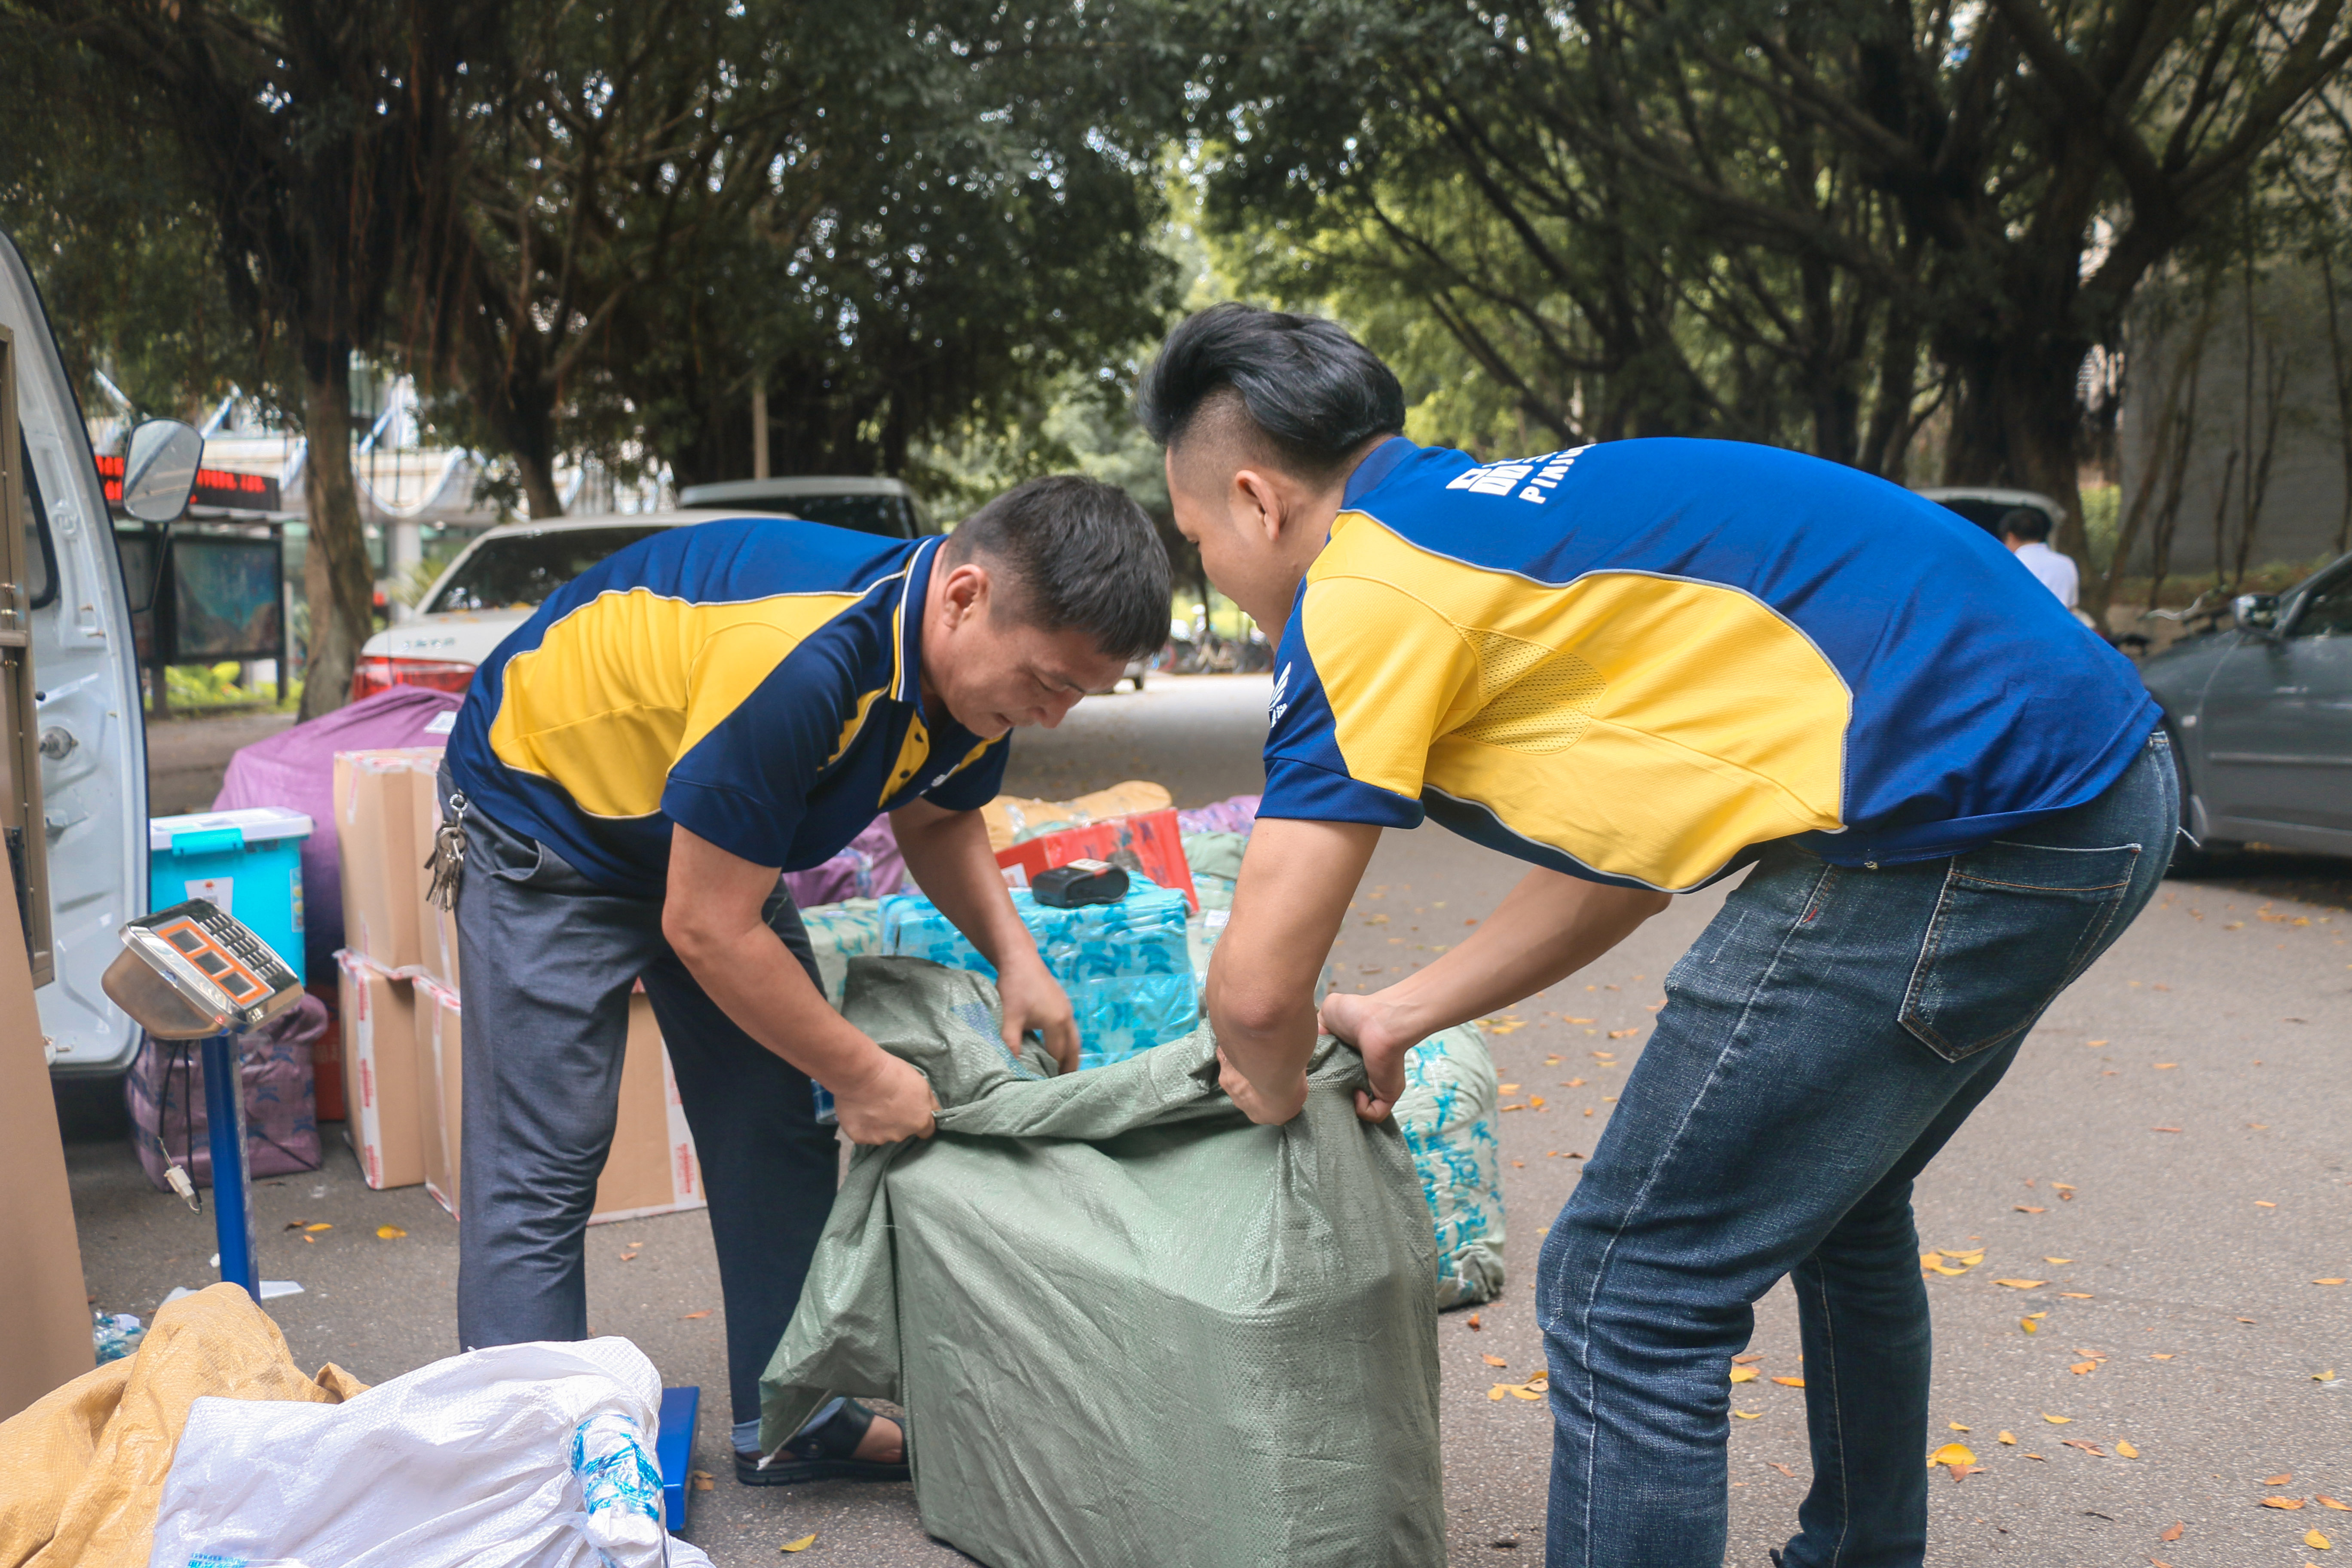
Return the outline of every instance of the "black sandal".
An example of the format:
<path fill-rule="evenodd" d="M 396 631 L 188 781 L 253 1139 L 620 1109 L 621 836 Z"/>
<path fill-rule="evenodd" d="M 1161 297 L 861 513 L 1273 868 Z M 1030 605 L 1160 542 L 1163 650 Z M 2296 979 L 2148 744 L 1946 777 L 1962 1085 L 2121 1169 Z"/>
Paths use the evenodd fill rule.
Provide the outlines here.
<path fill-rule="evenodd" d="M 739 1451 L 735 1455 L 737 1479 L 740 1484 L 758 1486 L 790 1485 L 831 1479 L 889 1481 L 908 1480 L 911 1470 L 906 1461 L 886 1462 L 855 1459 L 854 1454 L 876 1418 L 874 1413 L 854 1400 L 844 1399 L 836 1411 L 817 1426 L 803 1429 L 762 1465 L 761 1456 Z M 899 1417 L 903 1447 L 905 1421 Z"/>

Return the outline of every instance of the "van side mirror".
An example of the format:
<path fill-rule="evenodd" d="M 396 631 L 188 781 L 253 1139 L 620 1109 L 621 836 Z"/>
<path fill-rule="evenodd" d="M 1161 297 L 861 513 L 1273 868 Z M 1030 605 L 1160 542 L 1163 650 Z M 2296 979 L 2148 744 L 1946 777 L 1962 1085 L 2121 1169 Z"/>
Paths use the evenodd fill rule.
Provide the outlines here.
<path fill-rule="evenodd" d="M 2279 595 L 2265 594 L 2243 594 L 2236 596 L 2231 603 L 2233 625 L 2240 630 L 2265 637 L 2275 635 L 2279 606 Z"/>
<path fill-rule="evenodd" d="M 205 440 L 193 427 L 175 420 L 149 420 L 132 430 L 127 450 L 121 504 L 127 514 L 143 522 L 166 523 L 177 519 L 185 510 L 195 483 Z"/>

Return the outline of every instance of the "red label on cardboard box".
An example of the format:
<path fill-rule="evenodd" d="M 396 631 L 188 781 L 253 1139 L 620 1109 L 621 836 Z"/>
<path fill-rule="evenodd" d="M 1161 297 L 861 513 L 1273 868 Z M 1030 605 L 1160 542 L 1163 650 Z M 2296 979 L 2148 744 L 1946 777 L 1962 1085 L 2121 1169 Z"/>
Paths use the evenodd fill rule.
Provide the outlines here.
<path fill-rule="evenodd" d="M 1109 819 L 1039 837 L 998 852 L 996 858 L 1002 868 L 1019 868 L 1031 879 L 1042 871 L 1087 859 L 1110 863 L 1183 895 L 1193 913 L 1200 910 L 1197 893 L 1182 847 L 1177 811 L 1170 809 Z"/>

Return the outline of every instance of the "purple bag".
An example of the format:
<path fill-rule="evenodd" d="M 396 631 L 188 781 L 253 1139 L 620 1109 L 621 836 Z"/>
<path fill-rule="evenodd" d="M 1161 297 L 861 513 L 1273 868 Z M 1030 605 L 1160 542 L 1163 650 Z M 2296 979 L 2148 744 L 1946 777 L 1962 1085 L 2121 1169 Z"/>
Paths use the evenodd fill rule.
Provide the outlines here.
<path fill-rule="evenodd" d="M 906 882 L 905 868 L 888 816 L 881 815 L 841 853 L 808 870 L 786 873 L 783 880 L 796 905 L 802 908 L 835 903 L 852 898 L 881 898 L 899 891 Z"/>
<path fill-rule="evenodd" d="M 300 851 L 305 911 L 305 973 L 331 978 L 338 972 L 333 953 L 344 944 L 338 834 L 334 831 L 333 757 L 341 751 L 446 744 L 448 718 L 464 701 L 459 694 L 405 685 L 396 686 L 236 751 L 230 759 L 214 811 L 267 805 L 288 807 L 310 816 L 315 826 Z"/>
<path fill-rule="evenodd" d="M 1240 795 L 1201 808 L 1178 812 L 1180 831 L 1183 833 L 1210 832 L 1228 832 L 1246 835 L 1252 831 L 1261 799 L 1257 795 Z"/>
<path fill-rule="evenodd" d="M 241 1075 L 247 1109 L 248 1168 L 254 1177 L 318 1170 L 322 1161 L 315 1111 L 313 1052 L 328 1033 L 328 1009 L 319 997 L 305 994 L 299 1004 L 242 1037 Z M 173 1162 L 184 1166 L 198 1186 L 211 1185 L 208 1121 L 200 1041 L 163 1041 L 145 1037 L 124 1085 L 138 1156 L 150 1180 L 159 1190 L 170 1191 L 163 1172 Z"/>

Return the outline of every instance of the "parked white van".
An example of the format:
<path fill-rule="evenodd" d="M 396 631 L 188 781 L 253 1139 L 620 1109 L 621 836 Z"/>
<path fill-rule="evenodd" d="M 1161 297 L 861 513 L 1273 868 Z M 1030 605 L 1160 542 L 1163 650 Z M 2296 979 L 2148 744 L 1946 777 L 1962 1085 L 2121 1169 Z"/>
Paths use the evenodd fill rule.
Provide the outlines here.
<path fill-rule="evenodd" d="M 0 233 L 0 802 L 15 890 L 26 924 L 46 1051 L 54 1070 L 66 1074 L 121 1071 L 138 1047 L 138 1029 L 101 992 L 100 974 L 121 950 L 119 928 L 146 909 L 149 869 L 144 723 L 131 612 L 107 502 L 77 396 L 61 363 L 36 285 L 14 243 Z M 158 522 L 178 517 L 194 483 L 203 442 L 191 427 L 174 421 L 152 421 L 134 431 L 126 461 L 121 504 L 133 516 Z"/>

